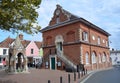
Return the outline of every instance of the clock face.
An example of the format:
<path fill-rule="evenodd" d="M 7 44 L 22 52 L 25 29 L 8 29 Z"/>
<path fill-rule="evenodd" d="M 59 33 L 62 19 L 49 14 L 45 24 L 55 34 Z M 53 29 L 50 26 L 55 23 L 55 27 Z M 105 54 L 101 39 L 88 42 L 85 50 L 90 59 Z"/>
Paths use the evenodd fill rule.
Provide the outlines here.
<path fill-rule="evenodd" d="M 56 15 L 59 15 L 60 14 L 60 10 L 56 10 Z"/>

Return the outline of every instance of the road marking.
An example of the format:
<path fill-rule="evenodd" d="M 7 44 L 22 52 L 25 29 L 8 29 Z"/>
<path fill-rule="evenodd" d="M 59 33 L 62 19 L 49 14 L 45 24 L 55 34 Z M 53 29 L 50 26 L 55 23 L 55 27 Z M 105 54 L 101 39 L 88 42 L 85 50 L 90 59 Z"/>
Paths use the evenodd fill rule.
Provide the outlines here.
<path fill-rule="evenodd" d="M 97 72 L 92 72 L 81 82 L 79 83 L 84 83 L 95 73 Z"/>
<path fill-rule="evenodd" d="M 101 70 L 94 71 L 90 73 L 89 74 L 85 79 L 84 78 L 82 82 L 79 83 L 85 83 L 91 76 L 97 72 L 98 72 L 106 70 L 112 69 L 113 67 L 110 68 Z"/>

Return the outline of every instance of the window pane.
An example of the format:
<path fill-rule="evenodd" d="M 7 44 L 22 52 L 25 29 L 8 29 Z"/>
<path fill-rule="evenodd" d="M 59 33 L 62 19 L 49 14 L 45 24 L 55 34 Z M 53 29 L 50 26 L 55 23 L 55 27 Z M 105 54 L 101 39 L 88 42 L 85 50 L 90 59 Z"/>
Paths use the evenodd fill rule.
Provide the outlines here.
<path fill-rule="evenodd" d="M 100 37 L 98 37 L 98 44 L 100 44 Z"/>
<path fill-rule="evenodd" d="M 3 55 L 5 55 L 7 50 L 5 49 L 3 49 Z"/>
<path fill-rule="evenodd" d="M 89 57 L 87 52 L 86 55 L 86 64 L 89 64 Z"/>
<path fill-rule="evenodd" d="M 35 53 L 34 52 L 33 48 L 32 50 L 31 48 L 31 54 Z"/>

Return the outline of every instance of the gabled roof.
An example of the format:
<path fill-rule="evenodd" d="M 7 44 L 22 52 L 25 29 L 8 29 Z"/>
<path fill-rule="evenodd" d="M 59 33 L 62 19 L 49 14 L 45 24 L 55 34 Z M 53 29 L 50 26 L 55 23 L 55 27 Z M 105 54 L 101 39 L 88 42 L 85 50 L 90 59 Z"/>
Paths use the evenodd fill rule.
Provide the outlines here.
<path fill-rule="evenodd" d="M 35 41 L 35 43 L 39 49 L 42 47 L 42 42 Z"/>
<path fill-rule="evenodd" d="M 97 26 L 88 21 L 83 18 L 77 16 L 69 12 L 61 7 L 62 6 L 57 5 L 57 7 L 55 11 L 59 8 L 63 11 L 64 14 L 68 16 L 68 20 L 66 20 L 62 22 L 60 22 L 56 24 L 49 26 L 46 27 L 39 31 L 42 32 L 43 34 L 43 32 L 53 29 L 57 28 L 70 24 L 77 22 L 81 22 L 87 25 L 88 26 L 89 26 L 94 29 L 108 36 L 110 36 L 110 34 L 104 30 Z"/>
<path fill-rule="evenodd" d="M 16 40 L 14 39 L 9 37 L 7 38 L 3 41 L 0 43 L 0 47 L 5 48 L 9 48 L 9 44 L 10 45 Z M 21 40 L 22 45 L 25 47 L 27 47 L 27 45 L 32 41 L 26 40 Z"/>
<path fill-rule="evenodd" d="M 9 47 L 12 43 L 16 41 L 18 45 L 17 39 L 18 40 L 20 41 L 22 45 L 26 48 L 31 41 L 27 40 L 19 40 L 19 37 L 18 39 L 19 36 L 16 37 L 18 38 L 14 39 L 9 37 L 4 40 L 5 41 L 0 42 L 0 47 L 3 48 L 9 48 Z M 42 45 L 42 42 L 36 41 L 34 41 L 38 48 L 40 49 Z"/>
<path fill-rule="evenodd" d="M 31 41 L 27 40 L 22 40 L 21 42 L 24 47 L 26 48 Z"/>
<path fill-rule="evenodd" d="M 9 48 L 9 45 L 13 43 L 12 42 L 16 39 L 13 39 L 9 37 L 7 38 L 3 41 L 0 43 L 0 47 L 7 48 Z"/>

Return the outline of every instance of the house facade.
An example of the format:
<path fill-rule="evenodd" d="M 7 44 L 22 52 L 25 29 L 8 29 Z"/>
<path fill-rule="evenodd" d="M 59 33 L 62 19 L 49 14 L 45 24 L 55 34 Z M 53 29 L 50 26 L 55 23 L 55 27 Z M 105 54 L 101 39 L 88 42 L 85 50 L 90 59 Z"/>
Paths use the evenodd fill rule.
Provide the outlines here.
<path fill-rule="evenodd" d="M 0 66 L 3 67 L 1 66 L 6 65 L 5 60 L 5 58 L 9 55 L 8 52 L 8 48 L 7 47 L 4 47 L 0 48 Z"/>
<path fill-rule="evenodd" d="M 26 52 L 25 53 L 28 59 L 29 66 L 32 66 L 32 64 L 37 64 L 41 59 L 39 52 L 41 47 L 42 42 L 41 44 L 41 42 L 31 41 L 26 48 Z"/>
<path fill-rule="evenodd" d="M 77 67 L 77 65 L 83 64 L 86 69 L 91 70 L 101 69 L 102 68 L 106 68 L 110 66 L 110 62 L 109 60 L 110 56 L 109 47 L 108 40 L 109 42 L 108 36 L 109 38 L 110 34 L 97 26 L 91 23 L 83 18 L 76 16 L 64 9 L 59 5 L 57 5 L 57 7 L 54 12 L 54 14 L 50 22 L 49 21 L 49 25 L 41 30 L 43 38 L 43 68 L 50 69 L 58 69 L 62 70 L 64 69 L 71 68 L 76 69 Z"/>
<path fill-rule="evenodd" d="M 0 43 L 0 65 L 2 66 L 6 64 L 3 64 L 5 62 L 6 63 L 6 58 L 9 57 L 10 53 L 11 53 L 12 55 L 13 51 L 10 52 L 10 48 L 14 48 L 17 44 L 21 43 L 21 46 L 17 46 L 20 48 L 24 50 L 24 53 L 23 51 L 19 53 L 22 54 L 26 57 L 27 57 L 27 60 L 29 64 L 32 64 L 30 65 L 31 67 L 33 63 L 37 63 L 40 59 L 41 61 L 41 57 L 39 53 L 40 47 L 41 49 L 42 42 L 34 41 L 25 40 L 24 41 L 23 36 L 24 35 L 20 34 L 16 37 L 16 39 L 11 38 L 9 37 L 4 40 Z M 16 52 L 15 53 L 19 52 L 21 50 L 19 49 L 20 50 L 15 50 Z M 16 41 L 16 45 L 15 43 Z"/>
<path fill-rule="evenodd" d="M 112 65 L 117 65 L 119 61 L 120 64 L 120 50 L 114 50 L 114 49 L 110 51 L 110 58 L 111 56 Z"/>

